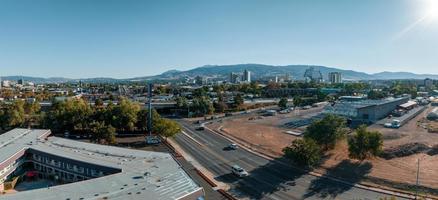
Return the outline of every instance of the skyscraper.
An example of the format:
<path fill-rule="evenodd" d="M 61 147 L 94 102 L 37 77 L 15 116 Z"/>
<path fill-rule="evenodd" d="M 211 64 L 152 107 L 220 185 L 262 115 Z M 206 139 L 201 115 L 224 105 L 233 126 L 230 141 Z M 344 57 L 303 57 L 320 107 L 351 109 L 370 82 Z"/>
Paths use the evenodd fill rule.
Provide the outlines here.
<path fill-rule="evenodd" d="M 342 83 L 342 74 L 339 72 L 330 72 L 328 75 L 330 83 L 334 84 L 341 83 Z"/>
<path fill-rule="evenodd" d="M 244 72 L 243 77 L 243 81 L 246 82 L 251 82 L 251 72 L 245 69 Z"/>
<path fill-rule="evenodd" d="M 239 77 L 241 77 L 237 74 L 233 72 L 231 72 L 230 75 L 229 80 L 230 78 L 229 82 L 231 83 L 235 83 L 234 84 L 239 82 Z"/>

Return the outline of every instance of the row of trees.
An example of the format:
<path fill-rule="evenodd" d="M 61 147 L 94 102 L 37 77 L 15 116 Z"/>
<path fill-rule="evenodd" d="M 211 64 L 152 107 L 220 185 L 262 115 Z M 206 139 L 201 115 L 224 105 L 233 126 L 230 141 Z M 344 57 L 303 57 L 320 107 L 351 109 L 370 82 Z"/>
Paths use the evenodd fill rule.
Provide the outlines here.
<path fill-rule="evenodd" d="M 208 96 L 200 96 L 198 95 L 193 98 L 191 103 L 188 103 L 188 99 L 184 97 L 178 97 L 174 100 L 176 100 L 177 107 L 181 110 L 187 111 L 189 115 L 194 116 L 203 116 L 208 114 L 212 114 L 216 112 L 221 113 L 231 110 L 239 110 L 244 103 L 244 99 L 239 93 L 234 97 L 232 105 L 227 104 L 224 99 L 222 95 L 219 95 L 218 99 L 212 102 Z"/>
<path fill-rule="evenodd" d="M 24 127 L 29 126 L 35 123 L 38 123 L 41 119 L 40 110 L 40 106 L 38 102 L 34 102 L 32 103 L 21 100 L 16 101 L 7 103 L 3 101 L 0 105 L 0 129 L 4 130 L 15 127 Z"/>
<path fill-rule="evenodd" d="M 283 149 L 285 156 L 300 165 L 312 167 L 320 163 L 321 157 L 325 152 L 334 148 L 338 142 L 347 137 L 347 132 L 344 119 L 333 115 L 327 115 L 322 119 L 315 122 L 308 126 L 302 139 L 297 139 L 293 141 L 291 145 Z M 355 132 L 355 133 L 349 136 L 347 140 L 348 141 L 349 157 L 355 159 L 363 160 L 373 156 L 377 156 L 382 150 L 383 143 L 382 134 L 378 132 L 368 131 L 366 126 L 360 126 Z"/>
<path fill-rule="evenodd" d="M 141 108 L 138 103 L 132 102 L 125 98 L 120 98 L 117 105 L 112 103 L 105 106 L 102 101 L 97 100 L 94 106 L 89 105 L 84 99 L 74 99 L 65 101 L 55 102 L 48 112 L 41 112 L 38 102 L 29 103 L 19 100 L 13 102 L 9 104 L 5 103 L 1 105 L 0 114 L 0 125 L 2 129 L 9 129 L 17 127 L 25 127 L 33 125 L 39 128 L 46 128 L 50 129 L 55 133 L 63 133 L 68 132 L 74 134 L 91 134 L 93 140 L 99 142 L 114 143 L 116 132 L 121 133 L 142 133 L 147 131 L 147 118 L 148 114 L 147 110 Z M 162 117 L 153 109 L 153 126 L 152 131 L 164 137 L 170 137 L 180 132 L 181 128 L 176 122 Z"/>

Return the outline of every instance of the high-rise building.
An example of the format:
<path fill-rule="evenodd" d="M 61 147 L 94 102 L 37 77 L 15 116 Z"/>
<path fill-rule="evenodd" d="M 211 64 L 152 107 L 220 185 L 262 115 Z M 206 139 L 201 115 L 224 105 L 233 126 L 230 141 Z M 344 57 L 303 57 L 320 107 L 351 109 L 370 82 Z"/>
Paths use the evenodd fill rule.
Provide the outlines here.
<path fill-rule="evenodd" d="M 247 82 L 251 82 L 251 72 L 245 69 L 244 72 L 243 76 L 243 80 L 241 81 Z"/>
<path fill-rule="evenodd" d="M 424 86 L 427 88 L 431 88 L 433 85 L 433 80 L 429 78 L 426 78 L 424 81 Z"/>
<path fill-rule="evenodd" d="M 328 74 L 329 82 L 333 84 L 342 83 L 342 74 L 339 72 L 331 72 Z"/>
<path fill-rule="evenodd" d="M 195 84 L 199 85 L 203 85 L 207 84 L 207 78 L 202 76 L 196 76 L 195 79 Z"/>
<path fill-rule="evenodd" d="M 22 78 L 18 80 L 17 83 L 21 85 L 24 85 L 24 79 Z"/>
<path fill-rule="evenodd" d="M 239 82 L 239 76 L 240 78 L 239 74 L 237 74 L 233 72 L 230 73 L 229 81 L 230 83 L 234 83 L 234 84 Z"/>

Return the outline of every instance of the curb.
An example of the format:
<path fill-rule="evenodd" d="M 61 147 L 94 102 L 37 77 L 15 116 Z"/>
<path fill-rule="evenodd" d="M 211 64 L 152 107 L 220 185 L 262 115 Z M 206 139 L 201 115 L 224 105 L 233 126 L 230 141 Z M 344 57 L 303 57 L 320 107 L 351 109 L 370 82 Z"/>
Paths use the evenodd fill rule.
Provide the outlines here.
<path fill-rule="evenodd" d="M 211 180 L 199 170 L 196 168 L 194 168 L 197 173 L 212 187 L 215 188 L 213 187 L 217 187 L 217 184 L 215 183 Z"/>
<path fill-rule="evenodd" d="M 201 178 L 205 180 L 213 189 L 217 191 L 226 198 L 230 200 L 238 200 L 234 197 L 229 193 L 223 189 L 222 188 L 216 189 L 214 189 L 218 187 L 218 184 L 207 176 L 199 169 L 192 163 L 193 166 L 195 171 L 201 176 Z M 175 152 L 175 154 L 176 154 L 190 162 L 190 161 L 185 158 L 184 157 L 182 154 L 177 151 L 175 147 L 171 146 L 173 145 L 167 141 L 166 140 L 166 145 L 168 145 L 171 150 Z M 206 168 L 205 170 L 207 170 Z"/>

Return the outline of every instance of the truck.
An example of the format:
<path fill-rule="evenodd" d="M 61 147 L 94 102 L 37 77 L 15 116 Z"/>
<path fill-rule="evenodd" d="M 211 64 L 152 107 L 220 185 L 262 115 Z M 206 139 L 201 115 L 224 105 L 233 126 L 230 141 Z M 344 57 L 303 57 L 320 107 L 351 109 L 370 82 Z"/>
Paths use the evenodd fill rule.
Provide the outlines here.
<path fill-rule="evenodd" d="M 389 123 L 386 123 L 383 125 L 387 128 L 400 128 L 401 124 L 400 120 L 394 119 L 395 120 L 391 120 L 393 121 Z"/>

